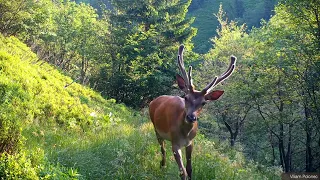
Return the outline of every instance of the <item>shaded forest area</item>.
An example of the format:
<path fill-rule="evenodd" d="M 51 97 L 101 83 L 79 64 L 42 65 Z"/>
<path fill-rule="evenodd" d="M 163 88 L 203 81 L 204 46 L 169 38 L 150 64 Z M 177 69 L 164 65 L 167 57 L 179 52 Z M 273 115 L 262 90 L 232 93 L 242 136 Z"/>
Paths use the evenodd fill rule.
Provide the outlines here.
<path fill-rule="evenodd" d="M 177 94 L 174 78 L 177 71 L 176 60 L 177 47 L 183 43 L 186 47 L 186 64 L 195 66 L 195 84 L 205 84 L 212 79 L 212 74 L 220 73 L 226 67 L 230 55 L 235 55 L 238 59 L 236 71 L 230 79 L 219 88 L 225 90 L 225 95 L 219 102 L 208 105 L 200 120 L 201 132 L 205 137 L 244 153 L 247 159 L 252 159 L 266 166 L 280 166 L 284 172 L 298 171 L 320 172 L 320 154 L 320 2 L 315 0 L 282 0 L 273 8 L 275 1 L 262 1 L 258 4 L 253 1 L 228 1 L 227 5 L 214 5 L 214 11 L 205 11 L 205 15 L 217 20 L 218 27 L 215 33 L 211 33 L 216 27 L 209 27 L 208 33 L 211 38 L 212 45 L 207 46 L 204 41 L 197 40 L 197 27 L 203 27 L 202 23 L 192 26 L 198 21 L 194 17 L 199 11 L 204 9 L 209 1 L 173 0 L 175 1 L 113 0 L 105 5 L 104 10 L 98 11 L 88 4 L 69 1 L 58 1 L 44 0 L 40 1 L 26 0 L 8 1 L 0 0 L 0 32 L 5 36 L 15 36 L 28 45 L 39 58 L 57 67 L 76 82 L 90 87 L 99 92 L 106 98 L 113 98 L 117 101 L 138 110 L 143 109 L 154 97 L 164 94 Z M 243 10 L 238 3 L 243 2 Z M 260 22 L 260 18 L 266 18 Z"/>

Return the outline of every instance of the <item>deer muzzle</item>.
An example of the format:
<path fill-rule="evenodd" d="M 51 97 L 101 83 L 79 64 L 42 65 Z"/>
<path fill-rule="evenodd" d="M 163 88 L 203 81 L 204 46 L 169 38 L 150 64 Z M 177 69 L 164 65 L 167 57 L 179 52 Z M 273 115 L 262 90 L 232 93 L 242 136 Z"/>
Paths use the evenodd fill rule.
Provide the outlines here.
<path fill-rule="evenodd" d="M 190 114 L 186 116 L 186 118 L 187 122 L 191 123 L 195 123 L 193 122 L 197 121 L 197 117 L 193 114 Z"/>

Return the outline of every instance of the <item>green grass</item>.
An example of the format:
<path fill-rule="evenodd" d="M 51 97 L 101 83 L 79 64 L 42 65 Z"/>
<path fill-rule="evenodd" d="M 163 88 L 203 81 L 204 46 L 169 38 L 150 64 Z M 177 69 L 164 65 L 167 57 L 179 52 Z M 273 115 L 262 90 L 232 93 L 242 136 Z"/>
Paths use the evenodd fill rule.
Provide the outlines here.
<path fill-rule="evenodd" d="M 13 37 L 7 38 L 0 35 L 0 108 L 1 132 L 0 137 L 1 143 L 13 143 L 17 146 L 9 146 L 11 151 L 0 156 L 0 177 L 4 179 L 147 179 L 179 179 L 177 166 L 171 151 L 171 144 L 167 141 L 167 167 L 160 169 L 160 148 L 157 142 L 152 125 L 149 120 L 146 110 L 134 111 L 121 104 L 117 104 L 114 100 L 105 100 L 99 94 L 88 88 L 75 83 L 65 88 L 72 80 L 68 77 L 61 74 L 58 70 L 37 58 L 28 47 Z M 193 157 L 194 179 L 279 179 L 279 170 L 272 168 L 262 167 L 253 162 L 247 162 L 240 152 L 223 148 L 206 139 L 200 134 L 196 137 Z"/>
<path fill-rule="evenodd" d="M 53 132 L 49 129 L 41 132 L 37 132 L 39 128 L 32 128 L 26 131 L 27 136 L 35 136 L 28 144 L 30 145 L 29 149 L 36 147 L 45 150 L 50 161 L 76 170 L 80 174 L 79 179 L 179 179 L 178 172 L 178 168 L 173 157 L 171 150 L 170 143 L 167 142 L 167 166 L 163 169 L 160 168 L 160 148 L 156 140 L 152 125 L 146 118 L 139 117 L 140 120 L 133 118 L 131 123 L 124 122 L 112 126 L 102 131 L 94 133 L 77 134 L 60 131 Z M 219 151 L 214 143 L 207 140 L 200 135 L 195 140 L 195 146 L 193 156 L 194 179 L 254 179 L 279 179 L 278 174 L 272 169 L 267 169 L 263 171 L 258 170 L 258 165 L 253 163 L 246 163 L 241 154 L 237 152 L 233 152 L 234 156 L 230 159 L 228 155 Z"/>

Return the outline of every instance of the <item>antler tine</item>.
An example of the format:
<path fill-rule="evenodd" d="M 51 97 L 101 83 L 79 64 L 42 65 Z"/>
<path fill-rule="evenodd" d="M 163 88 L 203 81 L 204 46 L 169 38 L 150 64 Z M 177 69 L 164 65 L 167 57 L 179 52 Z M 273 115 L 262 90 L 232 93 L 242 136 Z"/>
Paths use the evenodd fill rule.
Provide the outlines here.
<path fill-rule="evenodd" d="M 178 53 L 178 65 L 182 75 L 182 77 L 184 80 L 186 84 L 186 87 L 190 87 L 191 84 L 185 69 L 183 59 L 183 55 L 184 45 L 180 45 Z M 190 72 L 189 73 L 191 76 Z"/>
<path fill-rule="evenodd" d="M 212 88 L 213 88 L 218 84 L 226 79 L 231 75 L 235 68 L 236 60 L 237 58 L 235 56 L 231 56 L 230 60 L 231 58 L 230 64 L 228 68 L 219 78 L 215 77 L 213 81 L 205 87 L 202 91 L 204 93 L 210 92 Z"/>
<path fill-rule="evenodd" d="M 213 86 L 216 82 L 218 78 L 217 76 L 202 90 L 203 95 L 204 94 L 205 94 L 210 91 L 207 91 L 211 88 L 209 87 L 213 87 Z"/>
<path fill-rule="evenodd" d="M 225 74 L 229 72 L 233 64 L 234 66 L 236 62 L 236 57 L 234 56 L 232 56 L 230 57 L 231 61 L 228 68 L 226 72 L 225 72 L 220 76 L 225 76 Z"/>
<path fill-rule="evenodd" d="M 221 75 L 213 86 L 213 87 L 215 86 L 226 79 L 231 75 L 235 68 L 236 58 L 235 56 L 231 56 L 230 60 L 231 58 L 231 60 L 230 64 L 226 72 Z"/>
<path fill-rule="evenodd" d="M 193 90 L 194 86 L 193 87 L 192 76 L 192 66 L 189 66 L 189 71 L 188 75 L 190 90 L 194 91 Z"/>

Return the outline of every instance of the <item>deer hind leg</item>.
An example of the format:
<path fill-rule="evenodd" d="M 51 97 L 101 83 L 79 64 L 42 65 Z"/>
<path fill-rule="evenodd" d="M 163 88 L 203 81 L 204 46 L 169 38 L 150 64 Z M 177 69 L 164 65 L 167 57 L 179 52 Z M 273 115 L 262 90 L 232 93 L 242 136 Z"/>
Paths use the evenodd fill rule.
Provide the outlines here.
<path fill-rule="evenodd" d="M 164 139 L 160 137 L 160 135 L 156 132 L 157 139 L 160 145 L 162 157 L 162 159 L 160 163 L 160 166 L 161 168 L 165 166 L 166 162 L 166 156 L 165 143 Z"/>

